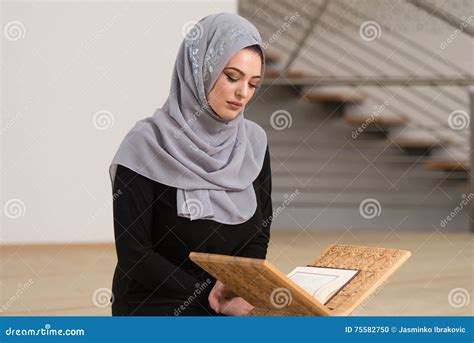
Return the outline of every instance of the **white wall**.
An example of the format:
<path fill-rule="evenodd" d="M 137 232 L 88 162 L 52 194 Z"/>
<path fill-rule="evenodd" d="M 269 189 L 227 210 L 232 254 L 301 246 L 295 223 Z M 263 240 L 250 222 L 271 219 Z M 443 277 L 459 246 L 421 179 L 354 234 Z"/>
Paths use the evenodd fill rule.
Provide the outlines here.
<path fill-rule="evenodd" d="M 223 11 L 236 13 L 238 3 L 234 0 L 220 1 L 179 1 L 133 2 L 129 4 L 121 2 L 11 2 L 2 4 L 2 122 L 1 126 L 2 146 L 2 218 L 1 243 L 40 242 L 84 242 L 111 241 L 113 237 L 112 195 L 108 166 L 122 138 L 137 120 L 150 115 L 167 97 L 172 69 L 177 51 L 183 37 L 182 30 L 184 24 L 210 14 Z M 93 122 L 96 112 L 102 118 Z"/>

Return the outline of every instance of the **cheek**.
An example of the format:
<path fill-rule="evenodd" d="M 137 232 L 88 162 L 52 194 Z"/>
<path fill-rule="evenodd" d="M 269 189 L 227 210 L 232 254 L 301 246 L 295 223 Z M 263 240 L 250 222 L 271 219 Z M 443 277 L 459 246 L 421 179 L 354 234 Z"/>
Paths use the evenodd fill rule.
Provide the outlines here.
<path fill-rule="evenodd" d="M 210 97 L 211 101 L 216 102 L 220 102 L 225 100 L 228 96 L 234 92 L 233 85 L 226 80 L 218 79 L 210 94 Z"/>
<path fill-rule="evenodd" d="M 234 92 L 234 88 L 235 88 L 234 84 L 233 84 L 226 80 L 226 78 L 221 78 L 223 79 L 219 80 L 219 94 L 223 95 L 227 95 Z"/>

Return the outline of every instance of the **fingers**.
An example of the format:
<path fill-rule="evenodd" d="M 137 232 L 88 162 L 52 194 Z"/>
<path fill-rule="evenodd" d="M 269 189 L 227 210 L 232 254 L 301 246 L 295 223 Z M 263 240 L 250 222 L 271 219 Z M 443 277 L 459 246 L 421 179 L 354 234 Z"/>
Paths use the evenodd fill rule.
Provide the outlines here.
<path fill-rule="evenodd" d="M 254 307 L 242 298 L 241 297 L 237 297 L 230 300 L 222 302 L 221 303 L 221 313 L 226 314 L 224 315 L 239 316 L 243 316 L 248 314 Z"/>
<path fill-rule="evenodd" d="M 210 292 L 208 299 L 210 306 L 215 312 L 220 313 L 221 310 L 220 305 L 220 299 L 214 289 Z"/>
<path fill-rule="evenodd" d="M 210 293 L 208 299 L 210 307 L 217 313 L 221 313 L 227 315 L 231 315 L 236 316 L 245 315 L 253 309 L 253 306 L 240 297 L 224 284 L 219 281 L 217 281 Z"/>
<path fill-rule="evenodd" d="M 217 313 L 220 313 L 221 311 L 221 310 L 220 306 L 218 302 L 213 300 L 213 301 L 208 302 L 210 303 L 210 307 Z"/>
<path fill-rule="evenodd" d="M 234 306 L 235 307 L 232 303 L 232 300 L 225 300 L 227 301 L 223 301 L 220 305 L 220 310 L 222 314 L 229 315 L 234 315 L 235 310 Z"/>

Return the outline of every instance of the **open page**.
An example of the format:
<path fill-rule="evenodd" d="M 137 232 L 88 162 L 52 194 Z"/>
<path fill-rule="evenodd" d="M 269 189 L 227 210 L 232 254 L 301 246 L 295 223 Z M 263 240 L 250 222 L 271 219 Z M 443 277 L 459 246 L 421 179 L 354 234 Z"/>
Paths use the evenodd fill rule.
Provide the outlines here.
<path fill-rule="evenodd" d="M 342 269 L 318 267 L 297 267 L 287 275 L 290 279 L 313 296 L 316 299 L 323 304 L 326 304 L 328 300 L 347 284 L 359 271 L 354 269 Z"/>

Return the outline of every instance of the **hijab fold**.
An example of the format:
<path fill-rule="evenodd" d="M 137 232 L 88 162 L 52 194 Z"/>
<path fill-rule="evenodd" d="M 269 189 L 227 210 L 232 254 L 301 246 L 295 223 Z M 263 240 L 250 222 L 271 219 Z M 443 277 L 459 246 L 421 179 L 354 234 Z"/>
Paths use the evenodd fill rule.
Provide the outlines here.
<path fill-rule="evenodd" d="M 137 122 L 124 138 L 110 165 L 109 172 L 113 188 L 117 166 L 122 165 L 150 179 L 176 188 L 177 215 L 191 220 L 206 219 L 226 224 L 240 224 L 251 218 L 255 212 L 257 204 L 253 183 L 262 167 L 267 145 L 267 137 L 265 131 L 255 123 L 244 118 L 244 108 L 234 119 L 227 121 L 217 115 L 209 105 L 207 96 L 228 62 L 240 49 L 253 45 L 258 45 L 263 53 L 262 40 L 255 26 L 241 16 L 229 13 L 221 13 L 205 17 L 195 24 L 187 34 L 180 47 L 173 71 L 169 96 L 161 108 L 157 109 L 153 115 Z M 262 77 L 265 70 L 265 64 L 262 60 Z"/>

